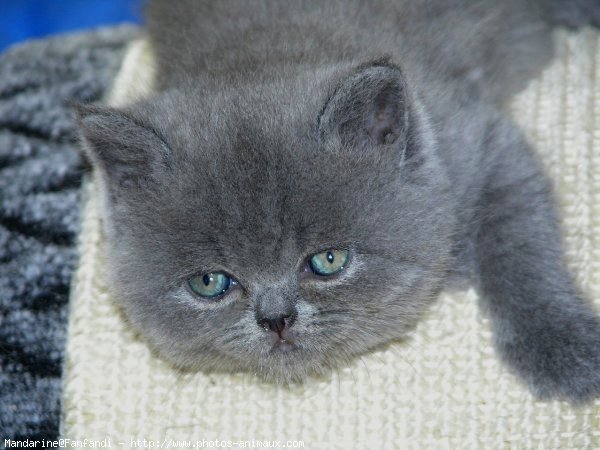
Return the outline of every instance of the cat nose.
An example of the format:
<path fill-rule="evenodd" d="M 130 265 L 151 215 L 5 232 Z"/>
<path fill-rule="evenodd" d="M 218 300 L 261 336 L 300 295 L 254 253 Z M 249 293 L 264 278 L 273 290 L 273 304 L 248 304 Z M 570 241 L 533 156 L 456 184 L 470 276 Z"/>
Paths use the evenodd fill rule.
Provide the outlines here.
<path fill-rule="evenodd" d="M 285 315 L 273 318 L 268 318 L 264 317 L 257 320 L 257 323 L 266 330 L 270 330 L 277 333 L 281 336 L 282 331 L 286 328 L 290 328 L 295 319 L 295 315 L 291 315 L 287 314 L 289 315 Z"/>

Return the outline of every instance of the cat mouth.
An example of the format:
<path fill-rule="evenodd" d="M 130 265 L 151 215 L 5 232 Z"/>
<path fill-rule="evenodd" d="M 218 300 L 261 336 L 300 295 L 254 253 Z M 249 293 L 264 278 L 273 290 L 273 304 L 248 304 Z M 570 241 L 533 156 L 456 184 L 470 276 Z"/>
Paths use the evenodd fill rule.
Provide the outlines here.
<path fill-rule="evenodd" d="M 270 353 L 288 353 L 293 351 L 297 349 L 297 345 L 291 340 L 287 340 L 283 338 L 279 338 L 273 345 L 271 349 Z"/>

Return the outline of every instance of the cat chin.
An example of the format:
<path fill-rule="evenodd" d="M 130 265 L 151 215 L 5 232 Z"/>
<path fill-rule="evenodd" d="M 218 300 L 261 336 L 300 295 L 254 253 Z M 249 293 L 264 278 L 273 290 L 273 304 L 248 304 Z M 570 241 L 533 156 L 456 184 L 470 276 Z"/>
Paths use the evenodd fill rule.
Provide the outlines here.
<path fill-rule="evenodd" d="M 158 357 L 172 366 L 175 370 L 185 373 L 203 373 L 210 376 L 248 375 L 267 383 L 282 385 L 302 384 L 310 380 L 326 379 L 330 377 L 332 372 L 341 366 L 347 365 L 353 357 L 337 358 L 327 354 L 319 354 L 297 346 L 279 346 L 274 347 L 263 355 L 257 355 L 253 358 L 246 354 L 246 360 L 239 356 L 204 352 L 193 354 L 176 354 L 154 346 L 153 350 Z"/>
<path fill-rule="evenodd" d="M 202 373 L 208 376 L 249 376 L 260 382 L 270 384 L 287 386 L 331 379 L 332 374 L 347 370 L 363 355 L 372 351 L 384 350 L 392 343 L 404 341 L 407 337 L 409 329 L 401 336 L 391 340 L 382 341 L 360 349 L 332 348 L 328 350 L 316 351 L 306 346 L 294 345 L 289 347 L 280 345 L 266 346 L 264 352 L 241 354 L 226 354 L 215 352 L 201 351 L 183 354 L 175 354 L 171 351 L 154 348 L 159 358 L 169 363 L 177 370 L 186 373 Z"/>
<path fill-rule="evenodd" d="M 207 375 L 225 376 L 238 375 L 249 375 L 270 384 L 286 385 L 303 383 L 310 379 L 319 379 L 328 378 L 334 369 L 327 364 L 315 362 L 307 365 L 304 361 L 290 356 L 297 350 L 281 353 L 280 361 L 275 362 L 275 358 L 261 365 L 256 365 L 256 360 L 250 365 L 234 360 L 209 360 L 197 361 L 187 364 L 181 361 L 173 361 L 173 358 L 163 358 L 170 362 L 176 370 L 186 373 L 203 373 Z"/>

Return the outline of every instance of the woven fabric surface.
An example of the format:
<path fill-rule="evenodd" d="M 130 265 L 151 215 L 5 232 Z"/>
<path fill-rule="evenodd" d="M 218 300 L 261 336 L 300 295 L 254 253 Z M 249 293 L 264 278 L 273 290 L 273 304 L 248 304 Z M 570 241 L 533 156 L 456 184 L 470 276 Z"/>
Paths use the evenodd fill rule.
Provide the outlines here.
<path fill-rule="evenodd" d="M 83 167 L 76 144 L 77 136 L 69 100 L 87 102 L 100 99 L 118 71 L 126 42 L 132 38 L 134 30 L 129 26 L 105 29 L 29 42 L 10 49 L 0 56 L 0 448 L 4 448 L 4 439 L 44 438 L 53 440 L 58 436 L 61 407 L 62 368 L 68 313 L 67 304 L 71 275 L 76 266 L 77 257 L 75 244 L 80 222 L 80 192 Z"/>
<path fill-rule="evenodd" d="M 96 439 L 110 437 L 113 443 L 130 444 L 132 439 L 159 440 L 153 445 L 172 444 L 171 448 L 190 448 L 196 440 L 282 440 L 302 440 L 306 449 L 462 448 L 466 449 L 537 448 L 600 448 L 600 401 L 575 409 L 563 401 L 537 402 L 520 382 L 500 364 L 492 348 L 489 322 L 477 309 L 477 296 L 473 290 L 443 295 L 409 340 L 367 355 L 326 378 L 291 387 L 268 385 L 247 374 L 224 375 L 179 373 L 151 353 L 144 340 L 127 325 L 109 291 L 105 275 L 104 239 L 101 232 L 95 184 L 89 183 L 80 247 L 81 259 L 73 291 L 65 386 L 64 437 Z M 512 113 L 542 157 L 558 193 L 571 267 L 585 293 L 600 311 L 600 33 L 586 28 L 576 33 L 557 31 L 557 55 L 554 61 L 513 103 Z M 140 51 L 131 51 L 126 64 L 146 74 L 149 61 L 139 61 Z M 116 92 L 124 92 L 122 83 L 134 83 L 129 76 L 120 76 Z"/>

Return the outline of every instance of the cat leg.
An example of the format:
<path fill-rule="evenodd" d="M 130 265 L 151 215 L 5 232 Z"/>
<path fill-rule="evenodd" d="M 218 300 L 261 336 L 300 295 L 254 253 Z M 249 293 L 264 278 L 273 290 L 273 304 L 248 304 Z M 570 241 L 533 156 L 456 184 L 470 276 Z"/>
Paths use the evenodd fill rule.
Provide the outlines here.
<path fill-rule="evenodd" d="M 506 121 L 491 129 L 488 149 L 493 159 L 489 162 L 493 169 L 481 199 L 481 219 L 476 235 L 476 259 L 479 273 L 478 282 L 483 306 L 491 318 L 496 347 L 503 358 L 515 372 L 525 380 L 536 395 L 542 398 L 559 397 L 576 403 L 590 400 L 600 396 L 600 319 L 591 306 L 583 299 L 565 265 L 560 233 L 549 181 L 542 172 L 535 158 L 517 129 Z"/>

